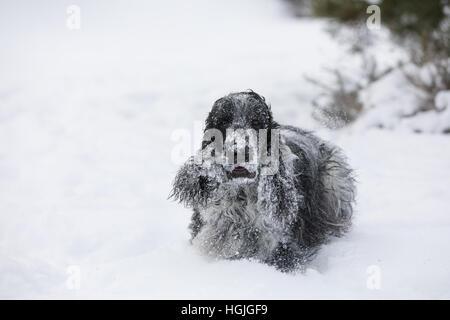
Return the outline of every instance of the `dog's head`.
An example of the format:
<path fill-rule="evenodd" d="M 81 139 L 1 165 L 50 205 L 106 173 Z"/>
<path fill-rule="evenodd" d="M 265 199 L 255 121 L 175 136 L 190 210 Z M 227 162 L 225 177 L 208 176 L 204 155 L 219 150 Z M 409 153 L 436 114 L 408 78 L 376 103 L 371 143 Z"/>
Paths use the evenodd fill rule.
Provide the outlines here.
<path fill-rule="evenodd" d="M 247 135 L 249 133 L 253 133 L 256 139 L 252 142 L 257 143 L 260 138 L 260 134 L 264 133 L 266 137 L 267 150 L 270 154 L 271 134 L 271 129 L 277 128 L 278 124 L 274 122 L 270 108 L 263 97 L 252 91 L 233 93 L 219 99 L 214 103 L 211 111 L 206 120 L 205 127 L 205 131 L 215 129 L 221 133 L 224 142 L 225 152 L 229 152 L 232 147 L 232 159 L 223 166 L 229 179 L 249 178 L 255 178 L 260 168 L 257 158 L 251 161 L 250 148 L 251 142 L 248 135 L 246 141 L 240 146 L 236 142 L 239 134 Z M 203 140 L 202 149 L 205 149 L 215 138 Z M 238 157 L 239 150 L 242 151 L 243 157 Z M 229 141 L 233 142 L 230 145 Z"/>
<path fill-rule="evenodd" d="M 206 120 L 204 140 L 200 152 L 195 156 L 191 157 L 180 169 L 175 177 L 173 189 L 170 196 L 188 206 L 199 208 L 216 207 L 219 202 L 224 207 L 240 204 L 243 199 L 255 202 L 259 213 L 269 219 L 287 221 L 296 214 L 301 195 L 297 193 L 295 183 L 296 175 L 293 169 L 293 162 L 295 158 L 289 148 L 284 143 L 280 134 L 281 126 L 273 120 L 270 108 L 263 97 L 252 91 L 230 94 L 217 100 L 214 104 Z M 256 136 L 258 152 L 258 157 L 263 158 L 262 153 L 266 156 L 265 160 L 257 159 L 256 163 L 249 161 L 251 153 L 248 149 L 248 138 L 242 153 L 242 143 L 227 144 L 227 140 L 243 142 L 232 135 L 235 130 L 251 130 Z M 220 149 L 226 156 L 226 162 L 217 162 L 216 151 Z M 216 140 L 217 135 L 222 139 L 223 145 Z M 208 135 L 206 131 L 212 131 L 216 134 Z M 230 153 L 233 160 L 230 164 Z M 223 148 L 215 148 L 218 144 Z"/>

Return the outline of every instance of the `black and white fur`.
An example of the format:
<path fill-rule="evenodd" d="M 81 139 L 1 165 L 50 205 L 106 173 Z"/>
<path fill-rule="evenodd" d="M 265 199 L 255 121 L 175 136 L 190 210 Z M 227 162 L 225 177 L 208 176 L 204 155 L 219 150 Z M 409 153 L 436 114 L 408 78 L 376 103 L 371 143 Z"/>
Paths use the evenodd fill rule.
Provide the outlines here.
<path fill-rule="evenodd" d="M 269 133 L 275 129 L 279 129 L 280 137 L 279 170 L 275 175 L 260 175 L 260 165 L 245 172 L 254 174 L 250 177 L 235 177 L 227 166 L 218 164 L 208 165 L 198 164 L 191 158 L 182 167 L 176 175 L 171 197 L 194 209 L 190 226 L 192 243 L 207 255 L 219 258 L 231 259 L 250 258 L 272 265 L 283 271 L 291 271 L 305 265 L 321 245 L 332 236 L 340 236 L 350 228 L 355 191 L 354 178 L 344 156 L 338 148 L 312 134 L 296 127 L 279 125 L 273 120 L 270 108 L 263 97 L 252 91 L 230 94 L 216 101 L 206 120 L 206 129 L 217 128 L 226 136 L 226 129 L 268 129 Z"/>

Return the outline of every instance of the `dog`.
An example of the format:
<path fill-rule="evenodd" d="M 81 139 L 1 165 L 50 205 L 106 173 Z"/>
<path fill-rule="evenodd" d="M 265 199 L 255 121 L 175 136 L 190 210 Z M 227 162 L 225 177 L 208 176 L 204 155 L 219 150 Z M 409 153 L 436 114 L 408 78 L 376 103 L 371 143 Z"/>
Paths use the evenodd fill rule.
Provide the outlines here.
<path fill-rule="evenodd" d="M 210 155 L 209 159 L 200 161 L 193 156 L 177 171 L 170 197 L 193 209 L 193 213 L 189 227 L 191 234 L 191 243 L 207 255 L 223 259 L 246 259 L 255 260 L 275 267 L 285 273 L 300 269 L 310 262 L 320 246 L 332 238 L 341 236 L 350 229 L 355 195 L 355 179 L 344 155 L 338 147 L 322 140 L 310 132 L 291 126 L 280 125 L 273 120 L 271 109 L 263 97 L 251 90 L 227 95 L 216 101 L 205 122 L 205 133 L 213 131 L 214 135 L 206 134 L 199 153 Z M 271 161 L 250 163 L 249 136 L 244 148 L 239 148 L 233 133 L 239 130 L 248 130 L 255 133 L 257 142 L 266 141 L 262 144 L 264 150 L 258 154 L 267 156 Z M 220 148 L 210 149 L 215 141 L 221 148 L 220 137 L 225 139 L 224 150 L 229 156 L 229 163 L 209 161 L 220 159 Z M 238 159 L 237 152 L 243 149 L 245 154 Z M 271 172 L 267 163 L 274 165 Z"/>

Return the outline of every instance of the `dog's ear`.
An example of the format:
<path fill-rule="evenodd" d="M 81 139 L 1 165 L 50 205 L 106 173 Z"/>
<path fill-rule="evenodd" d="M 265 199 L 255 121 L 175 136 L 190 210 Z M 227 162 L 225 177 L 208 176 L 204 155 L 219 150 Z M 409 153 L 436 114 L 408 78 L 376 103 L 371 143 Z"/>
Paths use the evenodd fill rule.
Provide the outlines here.
<path fill-rule="evenodd" d="M 179 170 L 177 173 L 173 183 L 173 188 L 169 196 L 171 198 L 182 203 L 186 206 L 193 206 L 197 203 L 203 202 L 208 196 L 208 178 L 203 174 L 201 166 L 196 164 L 192 156 Z"/>
<path fill-rule="evenodd" d="M 221 182 L 223 177 L 223 174 L 218 166 L 213 167 L 208 169 L 208 171 L 200 165 L 196 164 L 192 156 L 178 171 L 173 183 L 173 188 L 169 196 L 169 199 L 173 199 L 183 204 L 188 207 L 193 207 L 206 206 L 210 200 L 212 194 L 217 188 Z"/>
<path fill-rule="evenodd" d="M 292 154 L 286 146 L 280 144 L 280 157 L 278 171 L 273 175 L 260 176 L 258 190 L 258 209 L 263 213 L 265 218 L 268 218 L 273 225 L 278 225 L 283 230 L 287 230 L 286 226 L 295 222 L 298 217 L 299 208 L 303 205 L 303 196 L 299 191 L 297 185 L 295 172 L 293 170 L 292 158 L 288 157 Z"/>

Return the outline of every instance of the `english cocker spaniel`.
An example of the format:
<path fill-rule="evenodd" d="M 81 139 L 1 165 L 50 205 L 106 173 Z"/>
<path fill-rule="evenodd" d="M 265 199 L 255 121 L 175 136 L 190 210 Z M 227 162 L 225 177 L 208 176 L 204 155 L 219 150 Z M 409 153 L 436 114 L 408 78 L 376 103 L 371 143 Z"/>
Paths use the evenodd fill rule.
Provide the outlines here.
<path fill-rule="evenodd" d="M 191 224 L 191 242 L 207 255 L 228 259 L 253 259 L 273 266 L 282 271 L 292 271 L 301 268 L 311 259 L 318 248 L 333 236 L 340 236 L 350 228 L 355 191 L 353 174 L 341 150 L 307 131 L 291 126 L 280 125 L 273 120 L 271 109 L 263 97 L 252 91 L 228 94 L 215 102 L 207 118 L 201 149 L 182 166 L 175 178 L 171 197 L 193 209 Z"/>

